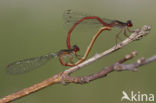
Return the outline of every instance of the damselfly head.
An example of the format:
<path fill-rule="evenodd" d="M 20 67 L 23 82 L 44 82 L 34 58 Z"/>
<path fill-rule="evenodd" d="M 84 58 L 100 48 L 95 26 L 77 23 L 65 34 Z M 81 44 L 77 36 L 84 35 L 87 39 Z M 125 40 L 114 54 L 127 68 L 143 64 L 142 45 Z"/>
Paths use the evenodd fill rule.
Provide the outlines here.
<path fill-rule="evenodd" d="M 78 46 L 76 45 L 74 45 L 73 48 L 74 51 L 76 52 L 80 50 Z"/>
<path fill-rule="evenodd" d="M 133 25 L 131 21 L 132 20 L 128 20 L 127 23 L 127 27 L 132 27 Z"/>

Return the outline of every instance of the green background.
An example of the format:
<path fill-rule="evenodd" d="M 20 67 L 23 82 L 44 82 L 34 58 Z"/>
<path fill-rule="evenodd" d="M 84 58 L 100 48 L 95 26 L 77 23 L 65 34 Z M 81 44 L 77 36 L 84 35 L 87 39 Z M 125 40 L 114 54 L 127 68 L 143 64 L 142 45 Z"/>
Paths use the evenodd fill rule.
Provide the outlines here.
<path fill-rule="evenodd" d="M 156 16 L 155 10 L 156 10 L 156 0 L 88 0 L 0 0 L 0 98 L 9 94 L 13 93 L 26 87 L 28 87 L 68 68 L 63 66 L 58 62 L 58 58 L 49 62 L 44 66 L 38 69 L 28 73 L 20 75 L 10 75 L 5 72 L 5 67 L 11 62 L 21 59 L 43 55 L 50 52 L 55 52 L 61 49 L 66 48 L 66 38 L 68 30 L 70 26 L 66 27 L 62 15 L 65 10 L 71 9 L 84 12 L 102 17 L 113 19 L 117 19 L 123 21 L 132 20 L 134 26 L 131 30 L 142 27 L 144 25 L 151 25 L 152 29 L 149 35 L 139 41 L 134 42 L 122 49 L 92 64 L 73 74 L 73 75 L 80 76 L 99 71 L 101 69 L 114 63 L 125 55 L 132 51 L 136 50 L 140 53 L 135 59 L 128 62 L 128 63 L 135 62 L 137 58 L 143 57 L 149 57 L 155 54 L 156 48 L 155 44 L 156 42 L 156 24 L 155 20 Z M 155 81 L 156 75 L 156 63 L 152 63 L 140 68 L 138 72 L 132 72 L 128 71 L 122 72 L 114 72 L 109 75 L 105 78 L 99 79 L 95 81 L 83 85 L 75 84 L 70 84 L 65 86 L 59 84 L 49 87 L 13 102 L 16 103 L 53 103 L 51 102 L 60 103 L 62 102 L 67 103 L 102 103 L 106 102 L 113 103 L 121 103 L 122 92 L 123 90 L 130 94 L 130 91 L 145 93 L 147 94 L 151 93 L 156 94 L 156 85 Z M 72 44 L 76 44 L 80 46 L 81 50 L 80 55 L 82 55 L 87 47 L 91 38 L 97 30 L 97 28 L 84 26 L 84 29 L 78 29 L 73 32 L 72 39 Z M 117 33 L 118 29 L 114 29 L 110 32 L 105 32 L 105 34 L 100 36 L 96 42 L 92 51 L 90 57 L 105 50 L 109 48 L 115 44 L 115 33 Z"/>

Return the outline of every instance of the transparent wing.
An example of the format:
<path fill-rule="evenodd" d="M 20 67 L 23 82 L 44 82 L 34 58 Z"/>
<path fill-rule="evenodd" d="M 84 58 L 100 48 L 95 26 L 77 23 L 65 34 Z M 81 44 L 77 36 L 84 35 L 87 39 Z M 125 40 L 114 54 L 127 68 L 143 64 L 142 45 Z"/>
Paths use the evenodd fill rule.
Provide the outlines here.
<path fill-rule="evenodd" d="M 56 57 L 58 56 L 54 53 L 51 53 L 46 55 L 38 57 L 37 57 L 26 59 L 21 60 L 16 62 L 14 62 L 8 65 L 6 68 L 7 73 L 12 74 L 20 74 L 28 72 L 40 67 L 41 66 L 48 62 L 50 60 L 55 57 Z"/>
<path fill-rule="evenodd" d="M 90 16 L 94 16 L 96 15 L 92 15 L 81 12 L 70 10 L 66 10 L 63 15 L 63 17 L 65 21 L 66 24 L 73 24 L 78 20 L 82 19 L 83 17 Z M 94 19 L 87 19 L 89 20 L 85 20 L 81 23 L 84 24 L 96 24 L 100 25 L 102 24 L 98 21 Z M 112 20 L 104 18 L 101 18 L 104 22 L 109 23 L 113 22 L 112 21 Z"/>

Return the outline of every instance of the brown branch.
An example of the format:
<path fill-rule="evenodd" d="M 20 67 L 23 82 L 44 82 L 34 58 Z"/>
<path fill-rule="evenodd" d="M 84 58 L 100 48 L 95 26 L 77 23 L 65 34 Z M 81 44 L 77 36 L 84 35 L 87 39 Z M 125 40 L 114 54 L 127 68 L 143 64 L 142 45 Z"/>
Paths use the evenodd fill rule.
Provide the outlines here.
<path fill-rule="evenodd" d="M 87 76 L 76 77 L 68 75 L 67 74 L 65 78 L 64 76 L 64 81 L 67 83 L 71 83 L 82 84 L 87 83 L 94 80 L 107 76 L 108 74 L 114 71 L 123 71 L 127 70 L 132 71 L 137 71 L 139 67 L 144 66 L 142 65 L 148 64 L 152 62 L 156 61 L 156 55 L 153 56 L 147 59 L 142 59 L 144 58 L 139 59 L 137 62 L 130 64 L 120 64 L 126 62 L 128 60 L 132 59 L 134 56 L 135 58 L 136 52 L 132 52 L 132 53 L 126 56 L 120 60 L 116 63 L 108 67 L 106 67 L 99 72 L 91 74 Z"/>
<path fill-rule="evenodd" d="M 59 73 L 50 78 L 43 81 L 39 83 L 24 89 L 20 91 L 9 95 L 0 99 L 0 103 L 4 103 L 9 102 L 22 97 L 30 94 L 37 91 L 42 89 L 50 85 L 53 85 L 59 83 L 86 83 L 93 80 L 106 76 L 109 73 L 115 70 L 118 71 L 125 70 L 136 70 L 132 68 L 134 64 L 128 64 L 130 65 L 122 64 L 122 63 L 128 60 L 133 58 L 136 54 L 136 52 L 134 52 L 126 56 L 120 60 L 116 63 L 111 66 L 104 69 L 97 73 L 92 74 L 87 76 L 79 77 L 71 77 L 70 74 L 75 71 L 76 71 L 85 66 L 94 62 L 99 59 L 103 58 L 104 56 L 114 52 L 114 51 L 118 50 L 128 44 L 135 40 L 137 40 L 144 36 L 148 34 L 151 28 L 150 26 L 143 26 L 142 29 L 138 29 L 133 33 L 131 34 L 129 38 L 126 39 L 120 43 L 119 43 L 113 47 L 100 54 L 97 54 L 91 58 L 76 66 L 64 71 L 63 73 Z M 137 68 L 143 65 L 151 62 L 156 60 L 155 59 L 156 57 L 152 57 L 154 58 L 145 59 L 141 59 L 136 63 L 135 64 L 135 68 Z M 131 69 L 130 68 L 131 66 Z"/>

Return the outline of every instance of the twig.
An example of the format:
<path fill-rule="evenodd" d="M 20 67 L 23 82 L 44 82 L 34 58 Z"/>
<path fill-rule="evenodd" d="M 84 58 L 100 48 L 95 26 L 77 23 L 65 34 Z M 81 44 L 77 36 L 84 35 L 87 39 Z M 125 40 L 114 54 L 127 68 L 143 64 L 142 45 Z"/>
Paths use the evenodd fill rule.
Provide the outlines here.
<path fill-rule="evenodd" d="M 97 73 L 92 74 L 87 76 L 79 77 L 71 77 L 70 74 L 75 71 L 76 71 L 85 66 L 92 63 L 108 54 L 112 53 L 117 50 L 132 42 L 133 40 L 137 40 L 144 36 L 148 34 L 151 28 L 150 26 L 143 26 L 142 29 L 138 29 L 133 33 L 131 34 L 129 38 L 126 39 L 120 43 L 116 45 L 110 49 L 100 54 L 97 54 L 91 58 L 76 66 L 64 71 L 63 73 L 59 73 L 50 78 L 43 81 L 39 83 L 24 89 L 20 91 L 9 95 L 0 99 L 0 103 L 4 103 L 9 102 L 22 97 L 30 94 L 37 91 L 42 89 L 50 85 L 52 85 L 58 83 L 86 83 L 93 80 L 106 76 L 109 73 L 115 70 L 119 71 L 124 70 L 129 70 L 134 69 L 129 67 L 133 67 L 134 64 L 128 64 L 130 65 L 122 64 L 122 63 L 128 60 L 133 58 L 136 54 L 136 52 L 131 53 L 130 55 L 126 56 L 120 60 L 116 63 L 109 67 L 108 67 Z M 152 57 L 154 58 L 145 59 L 147 60 L 141 59 L 137 61 L 139 62 L 135 63 L 135 68 L 137 68 L 143 65 L 151 62 L 156 60 L 156 56 Z"/>
<path fill-rule="evenodd" d="M 87 83 L 94 80 L 107 76 L 108 74 L 114 71 L 123 71 L 127 70 L 132 71 L 137 71 L 139 67 L 140 67 L 146 64 L 156 61 L 156 55 L 153 56 L 147 59 L 142 59 L 142 58 L 137 61 L 137 62 L 130 64 L 120 64 L 126 62 L 128 60 L 133 58 L 134 56 L 135 58 L 136 52 L 132 52 L 132 53 L 128 55 L 128 59 L 126 56 L 122 59 L 120 60 L 116 63 L 108 67 L 106 67 L 99 72 L 91 74 L 87 76 L 74 77 L 74 76 L 67 75 L 64 77 L 64 81 L 67 83 L 71 83 L 82 84 Z M 121 60 L 125 60 L 123 61 L 121 63 Z"/>

